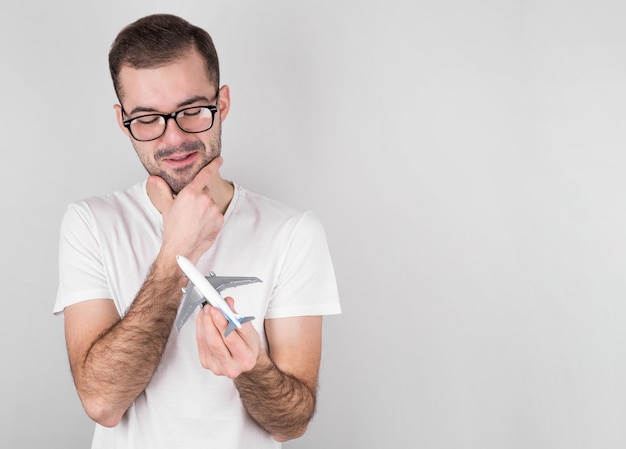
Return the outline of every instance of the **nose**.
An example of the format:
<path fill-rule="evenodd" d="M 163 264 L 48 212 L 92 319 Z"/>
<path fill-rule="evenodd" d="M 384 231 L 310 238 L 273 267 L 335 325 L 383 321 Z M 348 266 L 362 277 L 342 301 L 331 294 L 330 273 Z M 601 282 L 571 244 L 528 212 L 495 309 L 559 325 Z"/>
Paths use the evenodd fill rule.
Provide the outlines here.
<path fill-rule="evenodd" d="M 189 133 L 187 133 L 181 129 L 176 121 L 173 117 L 168 117 L 166 120 L 166 126 L 164 134 L 160 138 L 160 140 L 169 145 L 176 146 L 183 142 L 187 140 Z"/>

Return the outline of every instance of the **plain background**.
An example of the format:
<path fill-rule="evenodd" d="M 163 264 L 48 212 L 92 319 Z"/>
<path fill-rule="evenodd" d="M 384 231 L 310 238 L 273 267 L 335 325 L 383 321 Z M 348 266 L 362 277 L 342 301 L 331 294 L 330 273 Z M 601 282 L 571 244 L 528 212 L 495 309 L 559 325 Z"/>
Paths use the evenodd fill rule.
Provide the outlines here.
<path fill-rule="evenodd" d="M 128 141 L 116 126 L 107 62 L 108 49 L 117 32 L 128 23 L 151 12 L 175 12 L 212 33 L 222 62 L 222 80 L 232 89 L 232 110 L 223 127 L 224 175 L 251 189 L 298 207 L 314 210 L 325 224 L 337 274 L 344 314 L 327 319 L 318 413 L 305 437 L 285 445 L 290 448 L 626 448 L 626 209 L 623 202 L 626 189 L 626 7 L 622 1 L 490 0 L 398 1 L 170 1 L 42 2 L 3 2 L 0 11 L 1 250 L 0 271 L 2 289 L 0 447 L 88 448 L 93 425 L 84 415 L 72 385 L 63 339 L 63 321 L 51 315 L 57 284 L 58 225 L 67 203 L 129 186 L 146 176 Z"/>

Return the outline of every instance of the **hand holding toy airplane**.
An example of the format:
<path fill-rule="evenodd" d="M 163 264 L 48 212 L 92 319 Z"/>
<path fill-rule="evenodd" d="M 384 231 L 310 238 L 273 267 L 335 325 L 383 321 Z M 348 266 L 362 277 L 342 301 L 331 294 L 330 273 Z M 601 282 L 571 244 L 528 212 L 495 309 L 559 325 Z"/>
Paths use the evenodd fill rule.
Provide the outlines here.
<path fill-rule="evenodd" d="M 182 327 L 191 315 L 197 306 L 206 304 L 207 302 L 220 310 L 227 319 L 229 323 L 224 335 L 226 337 L 236 328 L 241 330 L 241 324 L 254 319 L 253 316 L 244 317 L 237 314 L 230 308 L 219 292 L 227 288 L 254 283 L 263 281 L 255 277 L 219 277 L 212 273 L 205 277 L 200 272 L 188 259 L 178 254 L 176 258 L 178 264 L 190 282 L 187 287 L 183 289 L 185 296 L 179 315 L 176 320 L 176 327 L 179 332 Z"/>

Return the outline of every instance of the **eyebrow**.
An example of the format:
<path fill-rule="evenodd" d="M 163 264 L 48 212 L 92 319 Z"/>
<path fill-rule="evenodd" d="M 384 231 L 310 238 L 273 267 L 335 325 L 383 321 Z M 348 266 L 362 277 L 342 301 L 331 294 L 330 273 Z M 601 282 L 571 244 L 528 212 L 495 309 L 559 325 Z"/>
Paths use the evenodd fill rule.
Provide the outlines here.
<path fill-rule="evenodd" d="M 198 95 L 185 100 L 176 106 L 176 109 L 183 108 L 187 106 L 191 105 L 197 102 L 209 102 L 208 98 L 202 95 Z M 160 112 L 152 108 L 142 106 L 138 106 L 131 110 L 128 114 L 129 118 L 138 113 L 158 113 Z"/>

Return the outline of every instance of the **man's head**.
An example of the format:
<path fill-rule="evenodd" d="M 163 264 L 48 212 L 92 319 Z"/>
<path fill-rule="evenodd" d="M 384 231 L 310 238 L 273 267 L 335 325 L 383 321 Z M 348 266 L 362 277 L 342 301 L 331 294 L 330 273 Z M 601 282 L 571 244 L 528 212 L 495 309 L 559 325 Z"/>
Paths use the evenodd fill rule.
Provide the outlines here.
<path fill-rule="evenodd" d="M 167 15 L 153 15 L 139 20 L 123 29 L 113 43 L 109 56 L 110 69 L 114 85 L 120 104 L 115 106 L 118 122 L 121 128 L 129 137 L 143 165 L 150 174 L 159 176 L 167 182 L 176 194 L 194 178 L 197 173 L 221 152 L 221 123 L 227 115 L 230 103 L 228 86 L 219 87 L 219 72 L 217 55 L 210 36 L 203 30 L 175 16 Z"/>
<path fill-rule="evenodd" d="M 203 29 L 193 25 L 181 18 L 173 15 L 163 14 L 156 14 L 142 18 L 127 26 L 120 32 L 113 43 L 109 53 L 109 67 L 115 91 L 121 102 L 123 93 L 120 85 L 119 74 L 122 67 L 126 65 L 137 69 L 152 68 L 167 64 L 178 58 L 184 53 L 191 50 L 196 50 L 205 61 L 208 79 L 218 88 L 220 79 L 219 64 L 217 53 L 210 35 Z"/>

